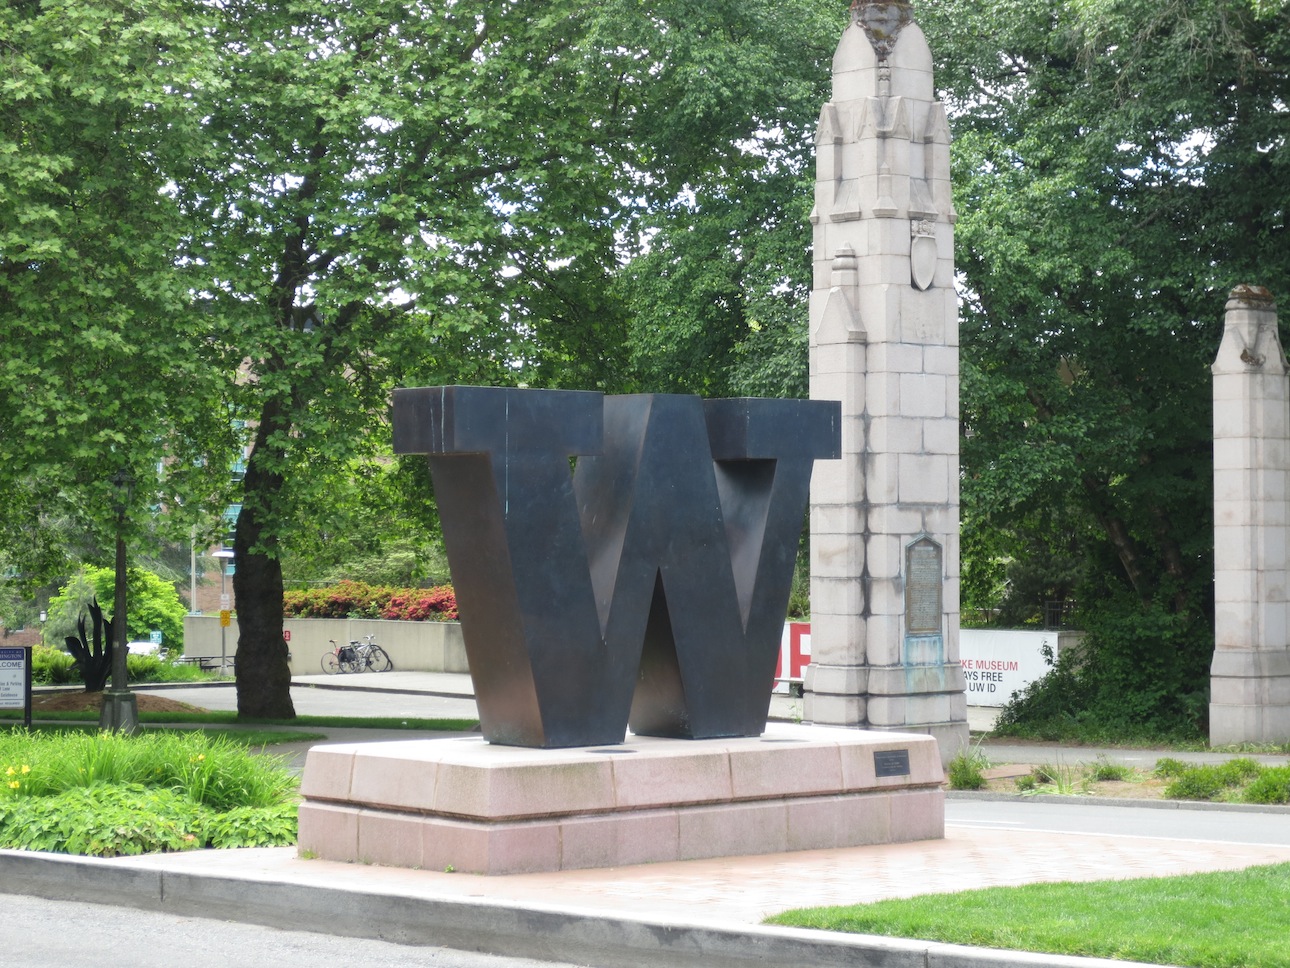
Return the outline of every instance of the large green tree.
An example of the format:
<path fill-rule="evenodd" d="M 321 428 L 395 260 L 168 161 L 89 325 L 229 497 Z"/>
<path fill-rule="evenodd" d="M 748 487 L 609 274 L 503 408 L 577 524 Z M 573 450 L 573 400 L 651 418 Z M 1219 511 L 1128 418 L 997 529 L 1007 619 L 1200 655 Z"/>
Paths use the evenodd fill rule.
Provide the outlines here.
<path fill-rule="evenodd" d="M 800 55 L 785 44 L 794 17 L 770 0 L 691 0 L 527 3 L 468 0 L 442 3 L 232 0 L 203 8 L 216 70 L 194 99 L 203 125 L 173 173 L 176 199 L 196 226 L 185 247 L 185 263 L 227 372 L 238 371 L 237 410 L 251 434 L 235 541 L 239 711 L 256 715 L 291 715 L 281 618 L 282 557 L 309 529 L 333 530 L 342 523 L 329 509 L 330 480 L 378 447 L 391 386 L 398 382 L 526 382 L 530 385 L 614 389 L 632 385 L 626 307 L 612 283 L 620 259 L 641 235 L 642 215 L 740 156 L 736 143 L 757 141 L 783 110 L 778 67 Z"/>
<path fill-rule="evenodd" d="M 1202 712 L 1212 613 L 1211 415 L 1209 366 L 1218 347 L 1225 295 L 1236 283 L 1253 282 L 1290 294 L 1290 261 L 1285 247 L 1290 85 L 1290 15 L 1285 4 L 1240 0 L 1043 0 L 1021 0 L 1002 6 L 948 0 L 919 7 L 954 116 L 958 259 L 965 297 L 962 304 L 964 548 L 980 549 L 1000 563 L 1078 561 L 1080 605 L 1092 635 L 1093 702 L 1137 721 L 1181 722 Z M 1048 582 L 1029 576 L 1034 602 L 1072 592 L 1069 568 L 1055 567 Z"/>
<path fill-rule="evenodd" d="M 176 270 L 176 257 L 188 225 L 166 189 L 169 172 L 197 126 L 191 96 L 203 71 L 202 42 L 182 3 L 164 0 L 144 4 L 118 0 L 44 1 L 0 4 L 0 495 L 0 548 L 27 584 L 67 574 L 67 557 L 100 557 L 118 527 L 131 532 L 160 505 L 176 511 L 168 519 L 187 533 L 184 510 L 198 511 L 227 479 L 206 456 L 232 444 L 227 415 L 220 417 L 221 381 L 203 354 L 202 323 Z M 132 493 L 112 483 L 119 473 L 135 481 Z"/>

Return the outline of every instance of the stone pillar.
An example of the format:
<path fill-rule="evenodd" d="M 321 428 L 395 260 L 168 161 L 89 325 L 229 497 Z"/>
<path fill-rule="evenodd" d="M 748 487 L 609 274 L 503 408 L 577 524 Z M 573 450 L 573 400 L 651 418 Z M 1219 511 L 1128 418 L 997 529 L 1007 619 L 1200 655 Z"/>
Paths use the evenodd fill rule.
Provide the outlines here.
<path fill-rule="evenodd" d="M 1215 554 L 1215 650 L 1211 668 L 1210 740 L 1212 744 L 1290 742 L 1290 636 L 1287 629 L 1290 589 L 1287 579 L 1287 507 L 1290 460 L 1290 382 L 1286 360 L 1278 334 L 1276 309 L 1270 293 L 1261 287 L 1241 286 L 1232 292 L 1226 307 L 1225 330 L 1213 371 Z"/>
<path fill-rule="evenodd" d="M 959 661 L 958 344 L 948 126 L 943 106 L 934 99 L 931 52 L 907 2 L 857 2 L 833 61 L 833 98 L 822 110 L 816 135 L 817 177 L 813 222 L 815 267 L 810 313 L 810 396 L 842 401 L 842 459 L 817 465 L 812 484 L 812 662 L 806 674 L 805 719 L 816 723 L 932 733 L 948 758 L 967 740 L 964 682 Z"/>

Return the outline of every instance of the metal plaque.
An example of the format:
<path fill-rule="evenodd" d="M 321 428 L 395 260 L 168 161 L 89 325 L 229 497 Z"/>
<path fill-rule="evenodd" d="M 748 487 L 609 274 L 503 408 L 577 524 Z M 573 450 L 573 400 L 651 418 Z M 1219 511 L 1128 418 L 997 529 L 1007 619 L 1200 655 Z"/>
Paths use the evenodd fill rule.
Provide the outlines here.
<path fill-rule="evenodd" d="M 906 548 L 905 588 L 906 634 L 921 634 L 942 632 L 943 595 L 943 571 L 941 546 L 929 537 L 922 537 Z"/>
<path fill-rule="evenodd" d="M 874 759 L 875 775 L 879 778 L 887 777 L 908 776 L 911 772 L 908 749 L 874 751 Z"/>

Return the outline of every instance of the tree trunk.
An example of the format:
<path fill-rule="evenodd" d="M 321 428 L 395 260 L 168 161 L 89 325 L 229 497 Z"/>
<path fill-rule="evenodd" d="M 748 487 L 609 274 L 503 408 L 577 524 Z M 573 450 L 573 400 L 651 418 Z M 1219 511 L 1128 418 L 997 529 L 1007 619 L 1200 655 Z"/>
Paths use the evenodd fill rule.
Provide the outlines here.
<path fill-rule="evenodd" d="M 238 716 L 260 718 L 293 719 L 296 715 L 290 693 L 290 672 L 283 632 L 283 584 L 281 564 L 276 554 L 277 540 L 264 529 L 265 508 L 271 508 L 283 484 L 280 474 L 264 470 L 262 465 L 281 412 L 269 404 L 263 413 L 244 479 L 243 507 L 237 522 L 234 542 L 235 568 L 233 579 L 239 628 L 235 665 Z"/>

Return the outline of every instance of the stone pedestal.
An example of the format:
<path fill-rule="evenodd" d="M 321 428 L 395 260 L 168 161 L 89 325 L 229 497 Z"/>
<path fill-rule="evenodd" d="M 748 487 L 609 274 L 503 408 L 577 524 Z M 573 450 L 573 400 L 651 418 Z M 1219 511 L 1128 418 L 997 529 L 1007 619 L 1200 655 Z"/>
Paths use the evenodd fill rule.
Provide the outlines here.
<path fill-rule="evenodd" d="M 842 461 L 817 464 L 812 483 L 811 538 L 812 662 L 805 675 L 805 718 L 811 722 L 930 733 L 940 739 L 947 760 L 967 741 L 966 703 L 958 650 L 959 582 L 958 496 L 959 364 L 949 157 L 950 136 L 944 108 L 934 97 L 931 53 L 906 4 L 857 3 L 833 61 L 833 98 L 822 110 L 816 135 L 817 179 L 813 220 L 815 268 L 810 313 L 810 396 L 842 401 Z"/>
<path fill-rule="evenodd" d="M 136 695 L 127 689 L 119 690 L 109 689 L 104 691 L 100 719 L 100 729 L 132 733 L 138 729 L 139 720 Z"/>
<path fill-rule="evenodd" d="M 1278 334 L 1276 307 L 1268 290 L 1244 285 L 1233 291 L 1227 305 L 1224 336 L 1214 365 L 1215 651 L 1211 668 L 1210 738 L 1212 744 L 1290 742 L 1290 569 L 1287 554 L 1290 532 L 1287 502 L 1290 498 L 1290 373 Z"/>
<path fill-rule="evenodd" d="M 536 750 L 491 745 L 478 738 L 410 741 L 314 747 L 303 774 L 299 849 L 325 859 L 427 869 L 499 874 L 599 867 L 935 839 L 944 837 L 943 775 L 936 743 L 928 736 L 772 724 L 763 737 L 696 741 L 631 736 L 622 746 L 584 749 Z"/>

